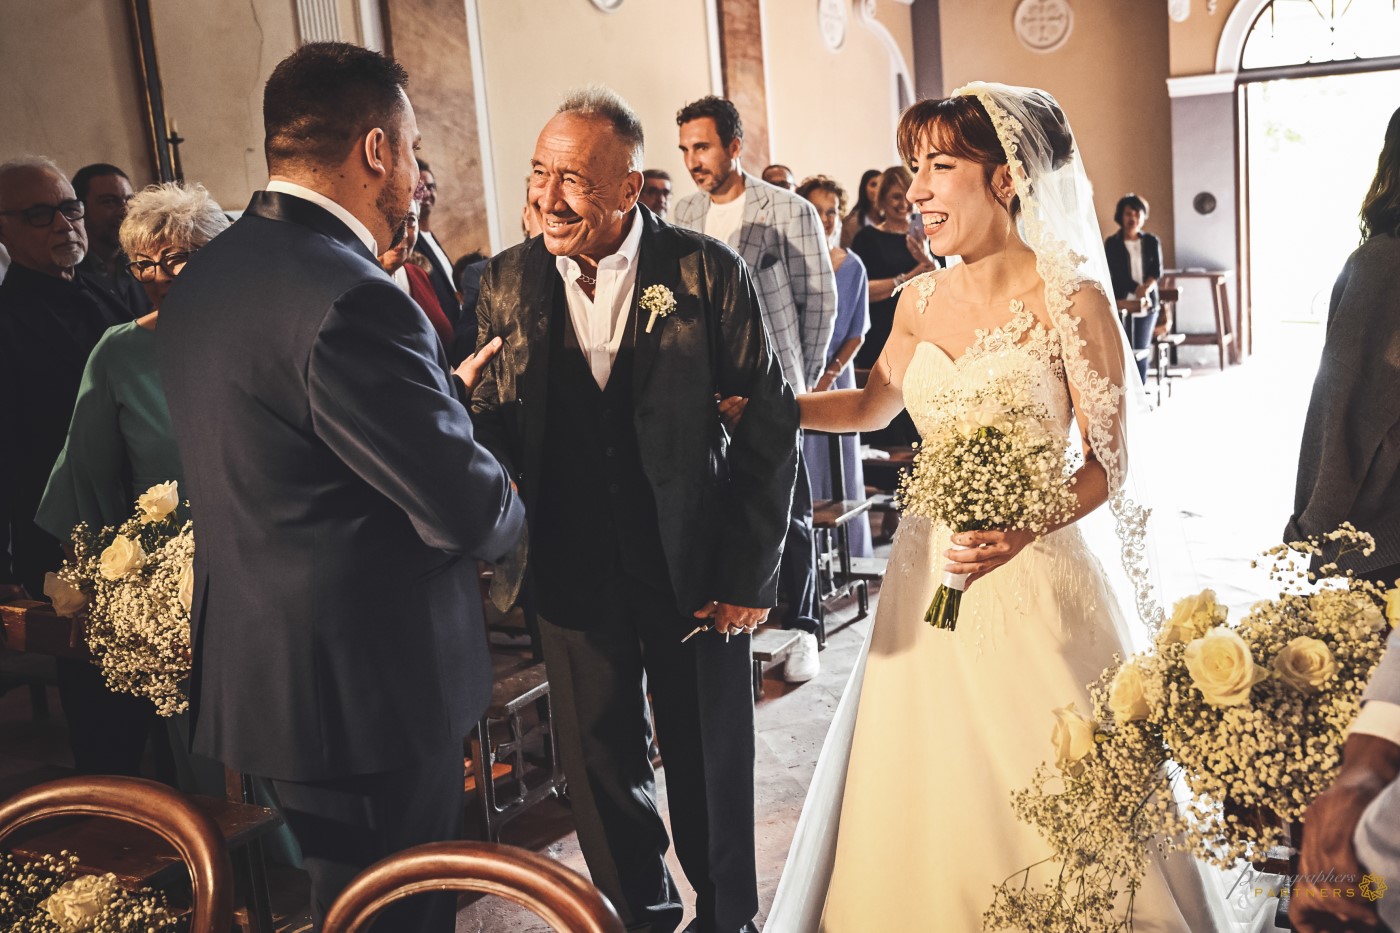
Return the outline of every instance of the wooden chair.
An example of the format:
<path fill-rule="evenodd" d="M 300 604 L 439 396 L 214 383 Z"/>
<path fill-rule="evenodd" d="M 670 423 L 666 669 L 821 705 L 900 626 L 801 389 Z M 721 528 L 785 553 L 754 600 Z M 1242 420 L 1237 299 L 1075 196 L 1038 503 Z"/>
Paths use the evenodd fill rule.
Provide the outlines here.
<path fill-rule="evenodd" d="M 103 817 L 138 825 L 165 839 L 174 848 L 188 869 L 193 893 L 193 913 L 189 929 L 193 933 L 226 933 L 232 921 L 233 884 L 231 867 L 222 835 L 214 820 L 177 791 L 146 779 L 97 776 L 66 778 L 31 787 L 0 803 L 0 840 L 25 827 L 52 817 L 75 815 Z"/>
<path fill-rule="evenodd" d="M 1230 362 L 1240 360 L 1240 348 L 1232 319 L 1229 301 L 1228 272 L 1220 271 L 1171 270 L 1164 273 L 1160 283 L 1163 290 L 1179 290 L 1181 280 L 1192 279 L 1202 280 L 1210 290 L 1214 323 L 1214 330 L 1209 333 L 1185 335 L 1181 343 L 1190 346 L 1216 346 L 1219 354 L 1219 365 L 1223 372 Z"/>
<path fill-rule="evenodd" d="M 416 894 L 449 891 L 479 892 L 503 897 L 535 913 L 561 933 L 624 933 L 622 922 L 606 897 L 579 875 L 547 857 L 517 848 L 482 842 L 447 842 L 421 845 L 390 856 L 362 872 L 340 894 L 324 918 L 323 933 L 356 933 L 367 928 L 377 915 L 393 902 Z"/>
<path fill-rule="evenodd" d="M 469 741 L 478 806 L 483 831 L 488 841 L 497 842 L 505 823 L 551 796 L 558 796 L 565 783 L 559 756 L 546 669 L 544 663 L 532 663 L 504 676 L 498 674 L 493 685 L 492 699 Z M 525 750 L 526 742 L 538 734 L 547 760 L 543 768 L 529 769 Z M 511 776 L 514 794 L 502 796 L 496 786 L 499 762 L 510 762 L 504 773 Z M 527 729 L 522 713 L 532 704 L 536 709 L 539 723 Z M 505 735 L 498 740 L 492 738 L 492 724 L 499 724 Z"/>

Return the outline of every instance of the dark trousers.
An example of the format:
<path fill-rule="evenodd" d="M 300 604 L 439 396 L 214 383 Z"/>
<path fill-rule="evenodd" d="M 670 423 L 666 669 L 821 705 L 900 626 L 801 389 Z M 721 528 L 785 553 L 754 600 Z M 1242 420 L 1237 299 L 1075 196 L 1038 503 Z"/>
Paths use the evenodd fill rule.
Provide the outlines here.
<path fill-rule="evenodd" d="M 461 740 L 446 743 L 438 753 L 389 772 L 310 782 L 271 780 L 272 788 L 281 804 L 281 811 L 299 844 L 311 883 L 311 902 L 315 930 L 320 930 L 325 914 L 336 897 L 358 873 L 386 856 L 419 844 L 460 839 L 464 765 Z M 455 927 L 456 899 L 455 893 L 410 896 L 382 913 L 371 928 L 376 933 L 452 933 Z"/>
<path fill-rule="evenodd" d="M 1143 315 L 1132 315 L 1127 318 L 1125 323 L 1130 345 L 1136 356 L 1138 351 L 1151 349 L 1154 330 L 1159 317 L 1159 310 L 1155 308 Z M 1151 361 L 1149 356 L 1136 359 L 1141 379 L 1146 382 L 1148 368 Z"/>
<path fill-rule="evenodd" d="M 671 822 L 678 858 L 697 896 L 696 909 L 700 931 L 732 933 L 754 917 L 758 909 L 754 844 L 754 721 L 749 637 L 702 633 L 680 644 L 696 620 L 680 615 L 670 594 L 624 579 L 604 588 L 607 609 L 590 619 L 568 619 L 569 628 L 542 617 L 540 627 L 561 754 L 581 847 L 595 885 L 614 903 L 629 930 L 670 933 L 680 925 L 685 908 L 663 858 L 670 844 L 657 804 L 655 778 L 648 754 L 648 729 L 644 677 L 650 689 L 669 796 Z"/>
<path fill-rule="evenodd" d="M 816 558 L 813 523 L 813 501 L 811 488 L 801 444 L 799 439 L 798 456 L 798 469 L 790 515 L 779 572 L 778 590 L 790 610 L 784 618 L 783 627 L 813 633 L 817 631 L 816 609 L 817 591 Z"/>
<path fill-rule="evenodd" d="M 99 668 L 92 662 L 67 658 L 56 658 L 56 671 L 60 696 L 76 770 L 82 773 L 141 777 L 143 756 L 148 742 L 158 725 L 159 718 L 150 700 L 130 694 L 114 692 L 107 688 Z M 169 757 L 167 746 L 164 758 Z"/>

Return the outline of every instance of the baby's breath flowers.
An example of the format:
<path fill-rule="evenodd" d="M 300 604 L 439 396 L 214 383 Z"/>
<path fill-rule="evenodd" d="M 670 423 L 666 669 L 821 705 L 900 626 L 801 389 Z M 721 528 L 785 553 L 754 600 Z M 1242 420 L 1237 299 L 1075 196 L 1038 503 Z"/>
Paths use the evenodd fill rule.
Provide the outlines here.
<path fill-rule="evenodd" d="M 16 933 L 165 933 L 182 928 L 177 918 L 169 909 L 163 895 L 153 891 L 129 892 L 119 887 L 114 875 L 92 876 L 74 876 L 79 856 L 65 851 L 56 856 L 46 855 L 34 861 L 20 862 L 10 855 L 0 853 L 0 929 Z"/>
<path fill-rule="evenodd" d="M 898 497 L 902 509 L 910 514 L 928 518 L 955 532 L 982 530 L 1027 530 L 1038 535 L 1071 518 L 1078 504 L 1073 491 L 1073 461 L 1065 441 L 1044 426 L 1049 417 L 1045 407 L 1032 401 L 1024 374 L 1000 378 L 973 391 L 951 391 L 930 408 L 944 413 L 937 424 L 925 433 L 911 471 L 901 478 Z M 947 573 L 924 619 L 940 629 L 954 630 L 967 575 Z"/>
<path fill-rule="evenodd" d="M 1001 883 L 984 918 L 986 928 L 1066 933 L 1083 930 L 1130 930 L 1132 897 L 1142 881 L 1149 847 L 1184 852 L 1228 870 L 1241 858 L 1258 859 L 1282 841 L 1285 824 L 1296 821 L 1335 777 L 1348 729 L 1359 710 L 1361 694 L 1386 646 L 1386 609 L 1400 604 L 1398 593 L 1339 573 L 1333 563 L 1312 574 L 1297 570 L 1289 550 L 1319 556 L 1324 546 L 1370 550 L 1371 537 L 1346 526 L 1321 538 L 1271 549 L 1272 578 L 1282 586 L 1279 597 L 1258 603 L 1234 626 L 1210 590 L 1180 600 L 1146 652 L 1111 666 L 1091 689 L 1094 707 L 1090 721 L 1073 725 L 1081 741 L 1069 742 L 1064 711 L 1059 709 L 1052 741 L 1057 766 L 1041 765 L 1030 788 L 1013 795 L 1013 809 L 1022 820 L 1036 827 L 1051 847 L 1052 878 L 1033 886 L 1032 866 Z M 1081 739 L 1092 730 L 1092 745 Z"/>
<path fill-rule="evenodd" d="M 177 509 L 178 487 L 172 482 L 150 488 L 138 501 L 135 514 L 119 527 L 105 527 L 96 532 L 82 523 L 73 532 L 75 559 L 65 563 L 58 577 L 88 596 L 85 640 L 111 690 L 149 697 L 163 717 L 181 713 L 189 706 L 182 686 L 190 672 L 189 612 L 192 600 L 194 539 L 191 522 L 179 522 Z"/>

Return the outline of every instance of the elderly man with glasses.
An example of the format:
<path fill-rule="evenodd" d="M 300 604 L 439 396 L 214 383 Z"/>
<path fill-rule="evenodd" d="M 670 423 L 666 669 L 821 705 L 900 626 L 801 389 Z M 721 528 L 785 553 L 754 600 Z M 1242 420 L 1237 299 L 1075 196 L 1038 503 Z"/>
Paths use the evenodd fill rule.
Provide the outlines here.
<path fill-rule="evenodd" d="M 20 583 L 35 597 L 42 592 L 45 573 L 59 568 L 62 558 L 60 542 L 33 521 L 51 469 L 63 445 L 87 356 L 108 327 L 131 319 L 131 313 L 77 269 L 87 250 L 85 207 L 58 166 L 43 158 L 24 158 L 0 165 L 0 240 L 12 262 L 0 289 L 0 433 L 6 453 L 0 460 L 0 583 Z M 88 773 L 112 773 L 124 769 L 105 751 L 106 736 L 111 734 L 109 698 L 94 667 L 84 662 L 59 661 L 59 679 L 76 765 Z"/>

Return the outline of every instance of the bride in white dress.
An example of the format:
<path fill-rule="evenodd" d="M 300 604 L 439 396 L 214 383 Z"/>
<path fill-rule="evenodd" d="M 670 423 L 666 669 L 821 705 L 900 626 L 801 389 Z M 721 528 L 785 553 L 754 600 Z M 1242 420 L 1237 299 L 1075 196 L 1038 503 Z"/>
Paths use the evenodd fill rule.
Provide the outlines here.
<path fill-rule="evenodd" d="M 1030 785 L 1036 765 L 1053 758 L 1050 739 L 1056 706 L 1090 710 L 1087 688 L 1128 644 L 1125 613 L 1078 521 L 1106 504 L 1119 534 L 1104 558 L 1125 563 L 1129 605 L 1151 625 L 1159 619 L 1142 564 L 1145 512 L 1132 498 L 1127 477 L 1127 413 L 1142 393 L 1112 301 L 1088 183 L 1063 112 L 1045 92 L 978 83 L 945 100 L 917 103 L 900 120 L 899 150 L 916 174 L 907 196 L 922 215 L 931 250 L 964 262 L 909 282 L 898 305 L 892 334 L 866 388 L 801 396 L 803 427 L 838 432 L 877 430 L 906 407 L 922 431 L 938 416 L 937 396 L 1016 375 L 1032 384 L 1053 429 L 1084 451 L 1074 490 L 1080 502 L 1075 520 L 1036 539 L 1026 532 L 950 532 L 925 520 L 906 517 L 897 533 L 873 628 L 827 739 L 766 929 L 770 933 L 980 930 L 996 884 L 1050 854 L 1045 842 L 1011 811 L 1011 793 Z M 1133 905 L 1134 930 L 1204 933 L 1220 928 L 1221 908 L 1188 856 L 1153 863 Z M 945 570 L 971 574 L 955 631 L 937 630 L 923 618 Z"/>

